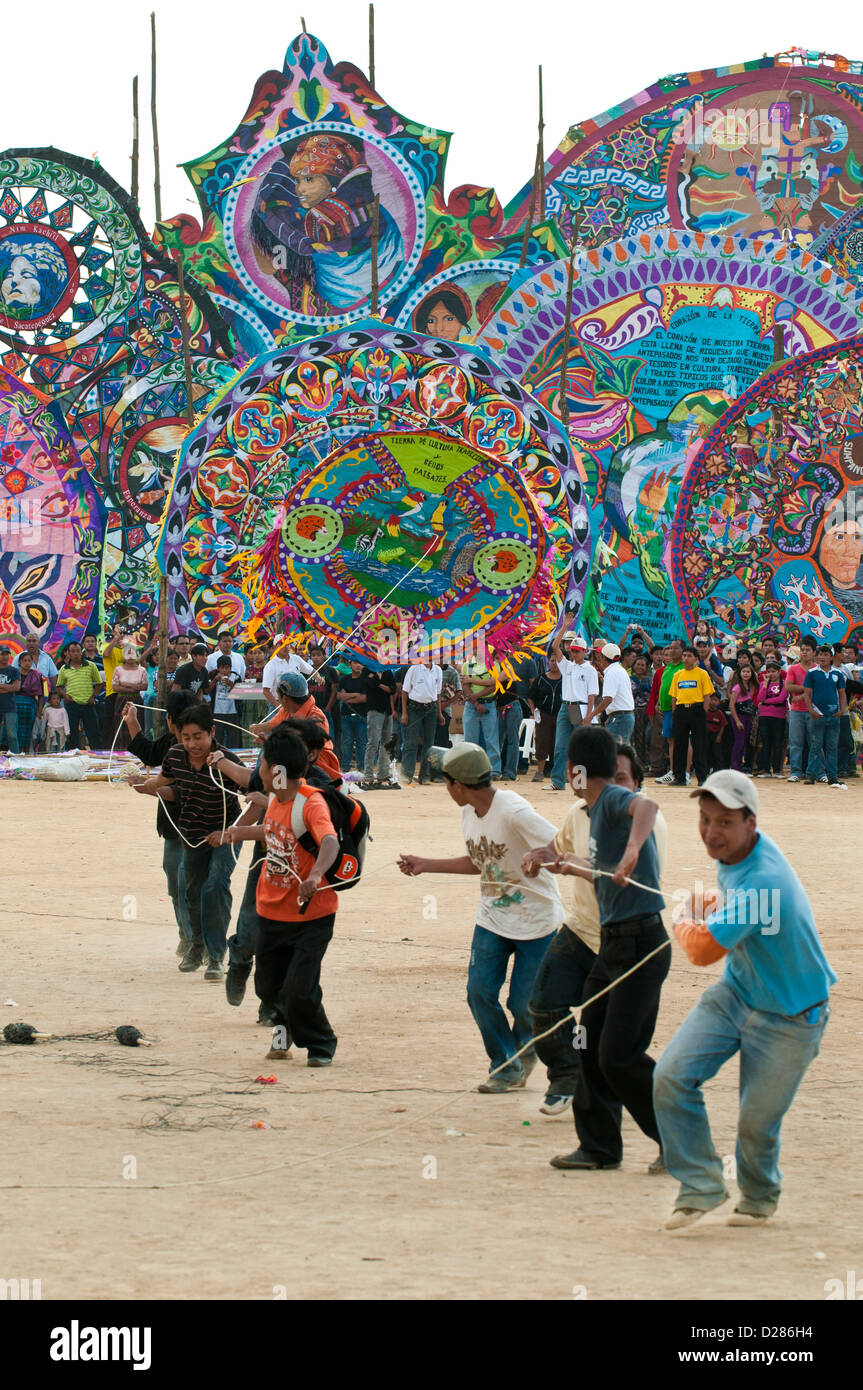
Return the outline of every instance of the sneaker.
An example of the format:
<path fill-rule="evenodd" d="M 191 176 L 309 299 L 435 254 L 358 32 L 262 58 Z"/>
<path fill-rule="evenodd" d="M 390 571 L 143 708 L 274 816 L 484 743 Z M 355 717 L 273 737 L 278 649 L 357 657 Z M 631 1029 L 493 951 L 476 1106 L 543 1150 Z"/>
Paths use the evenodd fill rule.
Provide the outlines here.
<path fill-rule="evenodd" d="M 668 1171 L 661 1147 L 657 1156 L 648 1167 L 647 1172 L 651 1175 L 665 1175 Z"/>
<path fill-rule="evenodd" d="M 532 782 L 542 782 L 545 778 L 545 774 L 537 770 L 534 774 L 532 778 Z"/>
<path fill-rule="evenodd" d="M 548 1093 L 545 1097 L 543 1103 L 539 1106 L 540 1113 L 551 1116 L 556 1116 L 565 1113 L 571 1106 L 573 1100 L 573 1096 L 564 1094 Z"/>
<path fill-rule="evenodd" d="M 664 784 L 677 788 L 686 788 L 689 784 L 689 777 L 684 781 L 673 780 Z"/>
<path fill-rule="evenodd" d="M 823 775 L 816 779 L 818 784 L 823 784 L 828 785 L 828 779 L 826 775 Z"/>
<path fill-rule="evenodd" d="M 550 789 L 551 791 L 556 792 L 563 791 L 564 789 L 563 787 L 552 783 Z"/>
<path fill-rule="evenodd" d="M 272 1027 L 276 1022 L 276 1015 L 274 1011 L 263 1003 L 259 1005 L 258 1016 L 256 1022 L 260 1025 Z"/>
<path fill-rule="evenodd" d="M 780 772 L 773 772 L 769 774 L 772 779 L 777 780 L 784 780 L 784 774 Z"/>
<path fill-rule="evenodd" d="M 249 973 L 248 969 L 241 965 L 229 965 L 225 978 L 225 982 L 227 1002 L 233 1006 L 239 1006 L 243 1002 Z"/>
<path fill-rule="evenodd" d="M 486 1094 L 498 1094 L 525 1088 L 526 1076 L 523 1071 L 517 1078 L 508 1078 L 502 1073 L 492 1077 L 477 1087 L 478 1092 Z"/>
<path fill-rule="evenodd" d="M 313 1068 L 319 1068 L 331 1066 L 334 1059 L 330 1056 L 315 1056 L 309 1055 L 307 1059 L 307 1066 Z"/>
<path fill-rule="evenodd" d="M 690 785 L 691 778 L 689 773 L 688 772 L 685 776 L 685 785 L 688 786 Z"/>
<path fill-rule="evenodd" d="M 763 1226 L 771 1217 L 767 1214 L 743 1212 L 739 1208 L 735 1208 L 734 1212 L 726 1218 L 725 1225 L 739 1227 L 746 1226 Z"/>
<path fill-rule="evenodd" d="M 613 1170 L 620 1169 L 622 1160 L 607 1162 L 592 1158 L 580 1148 L 567 1155 L 556 1155 L 550 1161 L 550 1166 L 564 1170 L 576 1170 L 593 1171 L 603 1169 Z"/>
<path fill-rule="evenodd" d="M 767 778 L 770 774 L 766 772 L 759 771 L 754 776 L 759 779 Z"/>
<path fill-rule="evenodd" d="M 662 776 L 654 779 L 657 784 L 662 785 L 673 785 L 675 780 L 673 772 L 670 771 Z"/>
<path fill-rule="evenodd" d="M 814 785 L 815 779 L 807 775 L 804 779 L 804 785 Z"/>
<path fill-rule="evenodd" d="M 187 945 L 184 957 L 179 961 L 178 969 L 182 972 L 189 972 L 197 970 L 203 962 L 203 945 L 191 943 Z"/>
<path fill-rule="evenodd" d="M 208 957 L 207 968 L 204 974 L 205 981 L 214 982 L 221 982 L 224 978 L 224 971 L 221 958 Z"/>
<path fill-rule="evenodd" d="M 273 1035 L 270 1049 L 266 1055 L 266 1060 L 287 1060 L 291 1059 L 292 1053 L 289 1047 L 282 1045 L 286 1036 L 286 1029 L 282 1026 L 276 1026 L 273 1030 Z"/>
<path fill-rule="evenodd" d="M 728 1193 L 713 1207 L 705 1209 L 695 1209 L 683 1206 L 675 1208 L 672 1214 L 664 1224 L 665 1230 L 675 1230 L 692 1225 L 728 1199 Z"/>
<path fill-rule="evenodd" d="M 837 780 L 828 783 L 829 787 L 836 789 L 847 790 L 847 787 L 845 783 Z"/>
<path fill-rule="evenodd" d="M 792 773 L 787 779 L 789 783 L 800 783 L 802 779 L 799 775 Z"/>

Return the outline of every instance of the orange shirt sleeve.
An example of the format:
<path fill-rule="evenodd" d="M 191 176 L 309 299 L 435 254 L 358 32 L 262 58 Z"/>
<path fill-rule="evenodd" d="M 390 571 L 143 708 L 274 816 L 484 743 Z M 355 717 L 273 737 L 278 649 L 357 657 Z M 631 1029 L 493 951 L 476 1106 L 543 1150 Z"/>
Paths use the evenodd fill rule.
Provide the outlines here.
<path fill-rule="evenodd" d="M 319 847 L 326 835 L 335 836 L 335 831 L 327 805 L 323 797 L 319 794 L 313 794 L 307 796 L 303 809 L 303 820 L 306 827 L 313 837 Z"/>
<path fill-rule="evenodd" d="M 715 939 L 704 924 L 688 920 L 677 924 L 674 929 L 676 938 L 693 964 L 700 965 L 708 965 L 716 962 L 728 953 Z"/>

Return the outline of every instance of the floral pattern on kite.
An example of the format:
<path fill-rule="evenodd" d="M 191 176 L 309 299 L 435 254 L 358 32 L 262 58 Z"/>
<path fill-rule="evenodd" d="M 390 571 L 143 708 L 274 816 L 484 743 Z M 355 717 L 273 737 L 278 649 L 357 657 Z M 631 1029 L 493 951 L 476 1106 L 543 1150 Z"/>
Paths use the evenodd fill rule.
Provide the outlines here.
<path fill-rule="evenodd" d="M 0 620 L 0 631 L 35 632 L 51 651 L 85 634 L 98 597 L 103 525 L 98 499 L 78 456 L 59 408 L 11 374 L 0 369 Z"/>
<path fill-rule="evenodd" d="M 859 338 L 803 356 L 771 372 L 752 386 L 707 436 L 683 485 L 669 540 L 667 561 L 687 626 L 703 617 L 715 622 L 719 630 L 737 636 L 777 632 L 793 640 L 806 633 L 828 643 L 863 630 L 863 523 L 859 501 L 863 470 L 863 340 Z"/>
<path fill-rule="evenodd" d="M 371 308 L 374 207 L 378 200 L 377 253 L 379 308 L 388 320 L 430 332 L 413 319 L 428 286 L 466 299 L 459 312 L 459 331 L 441 333 L 451 341 L 474 332 L 520 263 L 522 235 L 503 233 L 503 208 L 492 190 L 467 186 L 443 195 L 449 135 L 403 117 L 387 105 L 353 64 L 333 64 L 323 46 L 311 35 L 301 34 L 288 46 L 283 73 L 268 72 L 259 80 L 246 115 L 236 133 L 208 155 L 185 165 L 201 205 L 202 226 L 187 216 L 176 217 L 157 229 L 161 243 L 182 250 L 188 270 L 210 291 L 249 356 L 364 317 Z M 529 265 L 559 255 L 564 247 L 552 225 L 536 226 L 527 245 Z"/>
<path fill-rule="evenodd" d="M 145 616 L 152 613 L 156 588 L 152 569 L 154 546 L 177 450 L 188 429 L 176 267 L 151 244 L 130 198 L 97 164 L 51 149 L 5 151 L 0 157 L 0 363 L 59 399 L 81 460 L 107 514 L 100 585 L 102 618 Z M 195 406 L 206 407 L 214 391 L 233 376 L 226 330 L 212 306 L 189 277 L 186 298 Z"/>
<path fill-rule="evenodd" d="M 859 63 L 796 51 L 723 69 L 667 77 L 597 118 L 573 126 L 546 165 L 546 215 L 556 218 L 568 238 L 577 225 L 582 242 L 590 247 L 664 225 L 706 232 L 809 243 L 855 203 L 863 191 L 863 80 Z M 506 212 L 508 229 L 524 221 L 530 187 L 521 191 Z"/>
<path fill-rule="evenodd" d="M 664 561 L 666 542 L 683 480 L 703 440 L 726 410 L 773 362 L 777 329 L 788 357 L 858 333 L 863 327 L 862 293 L 800 247 L 662 230 L 581 253 L 574 262 L 571 339 L 565 373 L 570 437 L 593 510 L 596 547 L 583 621 L 589 633 L 622 630 L 629 621 L 638 621 L 661 643 L 680 632 L 680 610 Z M 559 412 L 568 264 L 560 262 L 539 269 L 508 292 L 478 339 L 550 409 Z"/>
<path fill-rule="evenodd" d="M 382 602 L 409 625 L 431 631 L 448 626 L 493 628 L 502 652 L 546 639 L 562 614 L 578 615 L 589 565 L 589 526 L 584 495 L 565 436 L 538 403 L 481 352 L 374 324 L 363 324 L 254 360 L 183 445 L 161 538 L 161 557 L 171 587 L 172 627 L 212 635 L 224 621 L 243 628 L 279 620 L 287 607 L 290 621 L 344 638 L 366 614 L 367 624 L 353 644 L 368 653 L 376 639 L 371 609 Z"/>

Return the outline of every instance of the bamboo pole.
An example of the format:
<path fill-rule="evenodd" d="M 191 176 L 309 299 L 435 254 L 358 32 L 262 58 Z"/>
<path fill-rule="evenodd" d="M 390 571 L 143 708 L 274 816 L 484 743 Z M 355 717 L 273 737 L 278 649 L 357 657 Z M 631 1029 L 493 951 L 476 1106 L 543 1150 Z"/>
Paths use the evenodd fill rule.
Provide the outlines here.
<path fill-rule="evenodd" d="M 380 207 L 380 195 L 376 193 L 373 205 L 371 239 L 371 314 L 374 316 L 378 314 L 379 288 L 378 254 Z"/>
<path fill-rule="evenodd" d="M 161 711 L 165 709 L 167 689 L 167 677 L 166 662 L 168 643 L 169 605 L 169 588 L 167 576 L 163 574 L 160 578 L 159 592 L 158 645 L 157 704 Z M 156 732 L 160 734 L 166 727 L 166 717 L 163 712 L 156 715 Z"/>
<path fill-rule="evenodd" d="M 370 85 L 374 90 L 375 86 L 375 31 L 374 4 L 370 2 L 369 7 L 369 79 Z"/>
<path fill-rule="evenodd" d="M 777 365 L 783 363 L 785 359 L 784 327 L 783 323 L 774 323 L 773 330 L 774 350 L 773 365 Z"/>
<path fill-rule="evenodd" d="M 559 413 L 564 428 L 568 433 L 569 413 L 567 393 L 567 377 L 571 331 L 572 306 L 574 279 L 574 262 L 578 247 L 580 220 L 578 216 L 574 224 L 570 248 L 563 340 L 561 373 L 559 391 L 560 400 Z"/>
<path fill-rule="evenodd" d="M 189 340 L 189 329 L 186 311 L 186 301 L 184 275 L 184 267 L 181 250 L 177 249 L 174 254 L 178 273 L 179 307 L 183 352 L 185 384 L 186 388 L 186 416 L 190 431 L 194 424 L 194 413 L 192 367 Z"/>
<path fill-rule="evenodd" d="M 519 267 L 523 269 L 527 262 L 530 237 L 536 218 L 538 203 L 539 215 L 538 219 L 541 223 L 545 217 L 544 126 L 544 116 L 542 66 L 538 66 L 538 137 L 529 208 L 524 231 Z"/>
<path fill-rule="evenodd" d="M 162 217 L 161 203 L 160 160 L 157 117 L 156 94 L 157 57 L 156 48 L 156 29 L 155 12 L 151 12 L 151 112 L 154 158 L 154 179 L 155 211 L 156 223 L 160 222 Z"/>
<path fill-rule="evenodd" d="M 131 194 L 133 202 L 137 205 L 139 200 L 139 117 L 138 94 L 138 76 L 133 77 L 132 90 L 133 120 L 133 133 L 131 163 Z"/>

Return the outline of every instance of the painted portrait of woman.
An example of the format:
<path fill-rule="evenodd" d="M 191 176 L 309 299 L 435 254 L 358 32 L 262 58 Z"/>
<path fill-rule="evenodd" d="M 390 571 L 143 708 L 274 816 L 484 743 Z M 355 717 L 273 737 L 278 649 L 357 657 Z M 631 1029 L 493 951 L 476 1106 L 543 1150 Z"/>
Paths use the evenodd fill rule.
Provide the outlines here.
<path fill-rule="evenodd" d="M 0 315 L 21 321 L 38 319 L 51 312 L 66 288 L 69 274 L 67 265 L 61 252 L 49 240 L 11 236 L 0 242 Z"/>
<path fill-rule="evenodd" d="M 465 341 L 470 337 L 468 325 L 472 311 L 470 299 L 458 286 L 448 285 L 431 291 L 420 303 L 414 313 L 414 327 L 419 332 L 451 342 Z"/>
<path fill-rule="evenodd" d="M 825 530 L 819 545 L 817 556 L 827 590 L 855 622 L 863 621 L 863 544 L 863 526 L 857 519 L 848 519 L 836 525 L 828 526 Z"/>
<path fill-rule="evenodd" d="M 292 308 L 304 314 L 323 316 L 347 312 L 365 305 L 371 293 L 373 205 L 376 191 L 361 142 L 333 133 L 317 133 L 285 147 L 263 177 L 251 219 L 251 233 L 258 266 L 288 290 Z M 404 265 L 404 243 L 398 225 L 381 200 L 379 213 L 377 253 L 378 283 L 382 291 Z"/>

